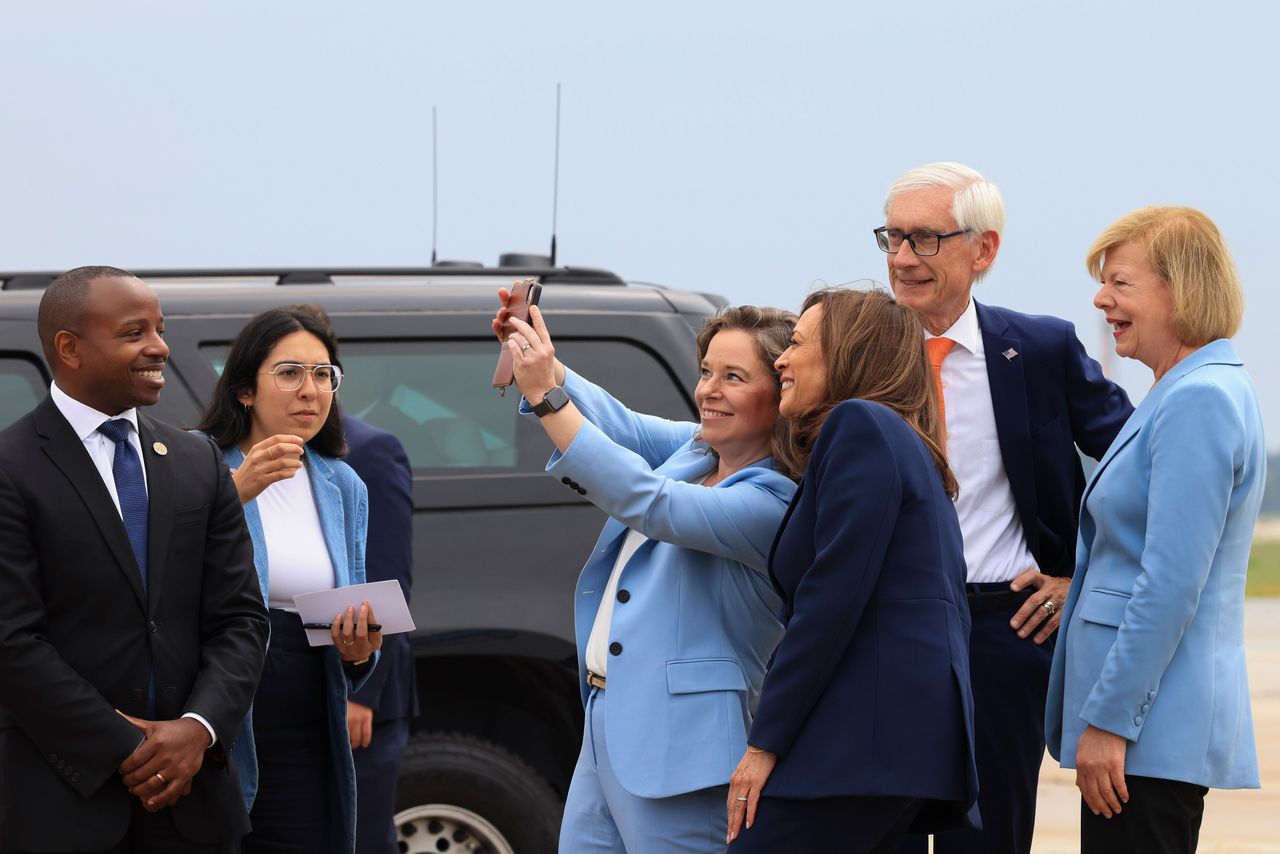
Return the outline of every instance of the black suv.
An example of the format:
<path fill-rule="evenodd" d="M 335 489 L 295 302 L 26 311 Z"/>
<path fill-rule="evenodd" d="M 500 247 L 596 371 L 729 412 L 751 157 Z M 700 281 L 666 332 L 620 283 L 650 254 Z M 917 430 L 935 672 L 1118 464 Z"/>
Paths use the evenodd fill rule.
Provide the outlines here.
<path fill-rule="evenodd" d="M 581 738 L 582 713 L 577 682 L 571 600 L 576 578 L 604 520 L 599 510 L 543 472 L 551 447 L 539 427 L 518 416 L 515 390 L 502 397 L 489 387 L 498 347 L 488 327 L 497 305 L 496 288 L 517 278 L 539 276 L 544 285 L 542 300 L 560 357 L 635 409 L 675 419 L 694 420 L 695 332 L 723 302 L 715 297 L 625 282 L 612 273 L 594 269 L 550 267 L 542 256 L 504 256 L 497 267 L 442 264 L 432 268 L 181 271 L 136 271 L 160 296 L 171 353 L 166 388 L 152 414 L 177 426 L 193 425 L 213 388 L 231 340 L 256 311 L 285 304 L 315 302 L 328 309 L 339 337 L 345 372 L 340 398 L 344 410 L 392 432 L 402 440 L 414 468 L 414 643 L 421 708 L 398 784 L 400 846 L 406 851 L 554 852 L 560 815 Z M 38 302 L 53 273 L 0 274 L 0 429 L 15 421 L 45 396 L 51 378 L 40 354 L 35 322 Z"/>

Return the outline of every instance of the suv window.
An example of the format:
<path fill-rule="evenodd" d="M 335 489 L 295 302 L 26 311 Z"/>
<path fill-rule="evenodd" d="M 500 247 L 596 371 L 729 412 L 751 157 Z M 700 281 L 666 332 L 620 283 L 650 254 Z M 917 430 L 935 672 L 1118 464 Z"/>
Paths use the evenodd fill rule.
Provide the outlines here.
<path fill-rule="evenodd" d="M 490 385 L 498 347 L 491 339 L 465 341 L 451 340 L 365 341 L 344 339 L 341 345 L 344 379 L 339 393 L 345 411 L 393 433 L 402 441 L 416 474 L 457 473 L 458 468 L 491 472 L 541 472 L 550 451 L 544 432 L 517 414 L 518 393 L 513 386 L 503 398 Z M 602 378 L 611 392 L 634 410 L 687 421 L 693 413 L 662 364 L 643 348 L 625 342 L 593 340 L 557 340 L 557 353 L 568 366 L 579 365 L 587 378 Z M 201 350 L 217 372 L 223 367 L 227 345 L 207 345 Z"/>
<path fill-rule="evenodd" d="M 35 407 L 48 394 L 48 383 L 39 367 L 29 360 L 24 358 L 0 355 L 0 429 L 6 428 Z"/>

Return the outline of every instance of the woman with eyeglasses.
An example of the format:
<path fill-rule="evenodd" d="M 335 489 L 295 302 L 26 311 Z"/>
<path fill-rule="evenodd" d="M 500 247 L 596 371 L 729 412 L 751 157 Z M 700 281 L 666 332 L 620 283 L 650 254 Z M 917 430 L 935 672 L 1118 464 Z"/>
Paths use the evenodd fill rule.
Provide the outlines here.
<path fill-rule="evenodd" d="M 244 852 L 354 852 L 355 842 L 355 773 L 346 725 L 347 695 L 362 683 L 374 666 L 382 635 L 368 628 L 375 618 L 367 602 L 352 603 L 332 620 L 333 646 L 309 647 L 293 595 L 363 583 L 368 504 L 366 488 L 350 467 L 338 459 L 346 450 L 336 395 L 342 376 L 335 341 L 321 322 L 301 310 L 273 309 L 257 314 L 234 340 L 211 401 L 198 427 L 222 448 L 243 504 L 263 596 L 270 612 L 271 638 L 261 682 L 233 753 L 253 827 L 241 846 Z"/>

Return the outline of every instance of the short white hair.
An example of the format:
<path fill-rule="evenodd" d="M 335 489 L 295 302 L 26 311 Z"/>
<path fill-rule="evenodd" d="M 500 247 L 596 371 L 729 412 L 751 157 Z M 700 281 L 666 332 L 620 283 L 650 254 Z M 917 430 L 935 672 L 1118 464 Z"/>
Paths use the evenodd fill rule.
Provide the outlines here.
<path fill-rule="evenodd" d="M 1002 234 L 1005 221 L 1004 201 L 998 187 L 973 168 L 954 162 L 935 162 L 916 167 L 906 172 L 893 183 L 885 199 L 884 210 L 886 217 L 892 203 L 898 195 L 906 192 L 944 187 L 954 190 L 951 212 L 958 228 L 970 231 L 965 240 L 973 241 L 982 233 L 989 230 Z M 990 266 L 975 277 L 975 281 L 982 279 L 990 269 Z"/>

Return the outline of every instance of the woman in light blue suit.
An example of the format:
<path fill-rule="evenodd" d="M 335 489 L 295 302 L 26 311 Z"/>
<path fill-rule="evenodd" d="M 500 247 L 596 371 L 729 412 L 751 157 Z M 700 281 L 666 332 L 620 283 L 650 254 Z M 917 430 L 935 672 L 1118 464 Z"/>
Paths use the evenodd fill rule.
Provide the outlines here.
<path fill-rule="evenodd" d="M 231 752 L 254 827 L 241 846 L 245 854 L 324 851 L 333 854 L 353 854 L 355 847 L 355 774 L 346 721 L 348 693 L 361 685 L 374 667 L 382 635 L 367 630 L 374 617 L 366 603 L 355 603 L 333 622 L 333 646 L 309 647 L 292 594 L 363 583 L 368 514 L 367 490 L 353 470 L 337 458 L 346 451 L 336 393 L 342 378 L 335 342 L 324 324 L 305 311 L 274 309 L 256 315 L 236 338 L 200 428 L 222 448 L 243 504 L 263 597 L 269 608 L 271 635 L 267 659 L 251 711 Z"/>
<path fill-rule="evenodd" d="M 535 307 L 529 325 L 513 319 L 510 341 L 523 411 L 537 415 L 556 447 L 547 470 L 611 515 L 580 577 L 574 600 L 579 664 L 586 719 L 583 747 L 570 787 L 560 838 L 560 852 L 711 852 L 725 849 L 726 820 L 723 806 L 728 778 L 743 750 L 767 661 L 783 630 L 776 615 L 781 603 L 767 576 L 767 552 L 795 488 L 788 428 L 778 422 L 779 383 L 771 363 L 786 346 L 795 318 L 789 312 L 745 306 L 722 311 L 697 337 L 702 376 L 694 393 L 702 423 L 673 422 L 632 412 L 606 392 L 559 364 L 541 315 Z"/>
<path fill-rule="evenodd" d="M 1046 724 L 1050 752 L 1066 767 L 1075 767 L 1082 796 L 1082 850 L 1086 852 L 1194 852 L 1207 788 L 1246 788 L 1260 785 L 1245 665 L 1243 609 L 1247 562 L 1265 479 L 1265 455 L 1261 419 L 1253 386 L 1230 342 L 1242 318 L 1242 294 L 1231 257 L 1215 225 L 1199 211 L 1178 207 L 1148 207 L 1118 220 L 1095 241 L 1086 263 L 1102 284 L 1094 301 L 1112 327 L 1118 353 L 1151 367 L 1156 382 L 1103 457 L 1084 494 L 1076 570 L 1066 602 L 1051 674 Z"/>

